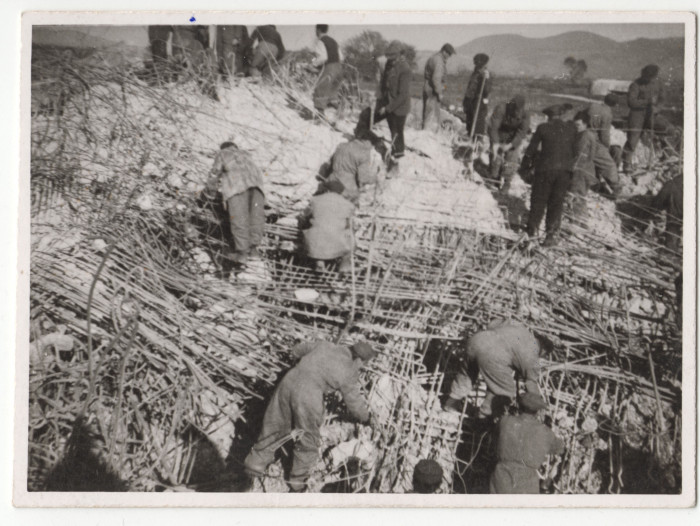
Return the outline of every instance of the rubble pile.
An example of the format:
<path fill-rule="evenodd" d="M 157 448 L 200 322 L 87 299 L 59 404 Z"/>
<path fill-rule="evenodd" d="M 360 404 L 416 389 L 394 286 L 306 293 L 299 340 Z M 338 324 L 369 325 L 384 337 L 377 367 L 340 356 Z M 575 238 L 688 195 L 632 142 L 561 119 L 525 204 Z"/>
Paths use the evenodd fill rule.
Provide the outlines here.
<path fill-rule="evenodd" d="M 365 389 L 373 411 L 383 416 L 375 429 L 347 422 L 342 404 L 329 400 L 322 455 L 309 487 L 314 491 L 349 482 L 350 491 L 409 492 L 413 467 L 419 458 L 436 458 L 446 472 L 441 492 L 454 491 L 453 473 L 469 470 L 486 446 L 459 432 L 464 418 L 441 411 L 440 400 L 456 367 L 455 349 L 460 339 L 499 317 L 520 319 L 554 340 L 554 353 L 545 357 L 541 385 L 549 400 L 554 428 L 570 446 L 562 460 L 545 468 L 559 492 L 622 491 L 623 448 L 648 453 L 666 477 L 677 481 L 680 457 L 677 418 L 680 351 L 672 267 L 660 265 L 649 239 L 626 232 L 612 202 L 591 197 L 593 222 L 586 227 L 567 221 L 565 241 L 554 251 L 527 253 L 490 190 L 476 176 L 467 181 L 462 164 L 452 158 L 449 140 L 422 131 L 406 130 L 407 142 L 423 152 L 408 152 L 398 171 L 364 193 L 357 217 L 357 245 L 351 279 L 339 279 L 333 272 L 315 273 L 298 254 L 296 218 L 317 187 L 316 174 L 352 125 L 348 119 L 331 126 L 299 116 L 299 97 L 290 102 L 290 86 L 257 84 L 244 79 L 220 88 L 221 102 L 210 101 L 187 79 L 166 88 L 150 87 L 124 71 L 120 76 L 93 66 L 79 73 L 89 87 L 68 100 L 60 114 L 38 108 L 32 117 L 32 207 L 29 489 L 40 489 L 68 446 L 76 417 L 86 417 L 100 456 L 132 490 L 177 490 L 195 482 L 204 442 L 211 445 L 216 463 L 224 471 L 240 470 L 240 441 L 253 431 L 262 415 L 258 406 L 291 363 L 287 350 L 300 340 L 321 337 L 345 343 L 366 337 L 381 354 L 364 373 Z M 223 255 L 225 243 L 214 208 L 199 196 L 220 142 L 231 139 L 251 153 L 265 174 L 268 223 L 263 250 L 271 281 L 258 285 L 228 282 Z M 277 463 L 253 491 L 287 491 Z"/>

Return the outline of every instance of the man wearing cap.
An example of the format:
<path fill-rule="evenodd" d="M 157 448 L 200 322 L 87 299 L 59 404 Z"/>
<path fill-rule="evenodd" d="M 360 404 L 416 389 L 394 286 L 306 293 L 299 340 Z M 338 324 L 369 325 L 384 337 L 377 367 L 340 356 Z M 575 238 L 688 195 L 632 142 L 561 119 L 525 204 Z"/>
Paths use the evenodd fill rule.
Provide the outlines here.
<path fill-rule="evenodd" d="M 541 346 L 551 344 L 547 339 L 535 337 L 529 329 L 519 322 L 498 320 L 492 323 L 485 330 L 475 333 L 465 344 L 466 349 L 458 372 L 451 386 L 449 397 L 445 404 L 445 410 L 461 412 L 464 400 L 471 392 L 475 385 L 479 372 L 483 375 L 487 389 L 487 394 L 480 408 L 480 416 L 485 417 L 491 416 L 496 411 L 515 397 L 517 393 L 515 381 L 513 377 L 514 371 L 524 382 L 528 392 L 540 393 L 537 382 L 539 374 L 539 355 Z"/>
<path fill-rule="evenodd" d="M 323 185 L 325 191 L 312 197 L 310 204 L 302 217 L 303 222 L 311 225 L 303 231 L 304 246 L 307 255 L 311 258 L 316 260 L 316 268 L 320 271 L 324 270 L 324 261 L 340 259 L 338 267 L 338 273 L 350 272 L 352 253 L 354 244 L 352 222 L 355 206 L 342 196 L 344 189 L 343 183 L 332 179 Z"/>
<path fill-rule="evenodd" d="M 442 483 L 443 477 L 443 469 L 437 461 L 430 459 L 421 459 L 415 466 L 413 474 L 413 489 L 412 493 L 421 494 L 432 494 L 436 492 Z"/>
<path fill-rule="evenodd" d="M 577 132 L 573 122 L 561 120 L 561 116 L 566 109 L 564 105 L 556 105 L 547 109 L 549 120 L 538 126 L 526 150 L 522 163 L 523 168 L 526 172 L 534 163 L 535 173 L 532 185 L 530 212 L 527 225 L 527 233 L 530 238 L 535 238 L 546 209 L 546 238 L 542 246 L 552 246 L 557 243 L 566 194 L 569 188 L 574 161 L 574 144 Z"/>
<path fill-rule="evenodd" d="M 613 158 L 613 152 L 617 150 L 611 149 L 611 131 L 613 116 L 611 108 L 617 104 L 617 99 L 612 93 L 605 96 L 603 104 L 595 102 L 590 105 L 586 111 L 589 118 L 589 128 L 596 134 L 598 146 L 597 144 L 594 154 L 593 163 L 595 168 L 596 176 L 606 181 L 615 196 L 621 192 L 621 185 L 617 167 L 620 161 Z"/>
<path fill-rule="evenodd" d="M 480 137 L 486 134 L 486 117 L 488 113 L 488 99 L 491 89 L 491 79 L 490 72 L 485 68 L 489 61 L 489 56 L 483 53 L 478 53 L 473 57 L 474 70 L 471 76 L 466 89 L 463 101 L 463 107 L 466 117 L 466 122 L 467 132 L 472 136 Z"/>
<path fill-rule="evenodd" d="M 341 195 L 356 205 L 359 203 L 360 191 L 363 186 L 376 183 L 382 167 L 382 163 L 378 153 L 372 146 L 372 143 L 368 135 L 356 137 L 347 142 L 338 145 L 330 161 L 331 172 L 327 180 L 341 182 L 344 187 Z"/>
<path fill-rule="evenodd" d="M 274 460 L 275 450 L 294 429 L 303 431 L 301 438 L 295 443 L 292 467 L 288 484 L 291 490 L 297 492 L 304 490 L 309 473 L 319 459 L 320 430 L 324 417 L 324 395 L 338 390 L 342 395 L 345 405 L 352 416 L 361 423 L 369 423 L 370 415 L 366 402 L 360 390 L 359 369 L 377 354 L 366 342 L 357 343 L 349 347 L 318 340 L 299 344 L 292 350 L 292 354 L 301 360 L 284 377 L 276 389 L 267 407 L 258 439 L 244 462 L 246 472 L 252 476 L 263 476 L 267 468 Z"/>
<path fill-rule="evenodd" d="M 315 56 L 312 62 L 312 66 L 321 72 L 320 73 L 313 95 L 314 108 L 322 114 L 329 103 L 334 102 L 343 79 L 342 56 L 342 52 L 337 42 L 328 35 L 329 26 L 325 24 L 318 24 L 316 27 L 316 35 L 317 39 L 314 49 Z"/>
<path fill-rule="evenodd" d="M 564 442 L 554 434 L 551 429 L 538 421 L 537 412 L 547 407 L 540 394 L 527 392 L 520 399 L 519 404 L 522 414 L 514 416 L 508 415 L 502 417 L 498 425 L 497 456 L 498 462 L 490 480 L 490 494 L 538 494 L 540 490 L 538 470 L 550 454 L 561 454 L 564 450 Z"/>
<path fill-rule="evenodd" d="M 391 134 L 391 160 L 395 165 L 405 152 L 404 134 L 405 122 L 411 106 L 410 90 L 411 70 L 404 56 L 405 52 L 404 46 L 398 41 L 392 41 L 388 46 L 385 53 L 387 62 L 381 77 L 380 86 L 380 95 L 374 111 L 374 123 L 378 122 L 386 118 Z M 366 108 L 361 113 L 355 132 L 356 137 L 367 136 L 371 130 L 372 108 Z"/>
<path fill-rule="evenodd" d="M 530 129 L 530 115 L 525 109 L 525 98 L 519 94 L 506 103 L 499 104 L 494 110 L 489 123 L 490 153 L 490 175 L 493 180 L 500 179 L 504 182 L 500 190 L 504 193 L 508 193 L 511 182 L 517 170 L 520 148 Z"/>
<path fill-rule="evenodd" d="M 669 126 L 668 121 L 661 115 L 657 113 L 658 106 L 664 99 L 663 85 L 658 78 L 659 67 L 652 64 L 644 67 L 641 71 L 641 76 L 632 83 L 628 89 L 627 102 L 629 107 L 627 141 L 623 148 L 623 162 L 624 170 L 628 173 L 633 170 L 632 164 L 635 151 L 643 131 L 648 130 L 665 134 Z"/>
<path fill-rule="evenodd" d="M 443 101 L 444 87 L 444 78 L 446 74 L 447 60 L 456 53 L 452 45 L 448 43 L 443 46 L 439 52 L 429 58 L 426 63 L 424 73 L 422 129 L 430 129 L 435 132 L 441 128 L 441 104 Z"/>
<path fill-rule="evenodd" d="M 233 261 L 242 266 L 246 264 L 250 256 L 258 257 L 258 247 L 262 241 L 265 223 L 263 181 L 263 175 L 249 154 L 239 149 L 232 141 L 222 143 L 216 157 L 206 187 L 207 192 L 212 192 L 219 188 L 224 202 L 224 208 L 228 211 L 233 242 Z"/>

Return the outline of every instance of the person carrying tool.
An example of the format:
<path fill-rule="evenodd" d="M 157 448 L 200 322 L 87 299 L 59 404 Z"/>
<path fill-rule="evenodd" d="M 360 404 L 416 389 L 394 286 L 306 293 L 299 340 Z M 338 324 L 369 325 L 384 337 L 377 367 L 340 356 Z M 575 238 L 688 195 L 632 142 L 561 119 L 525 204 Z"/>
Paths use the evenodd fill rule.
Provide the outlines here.
<path fill-rule="evenodd" d="M 224 208 L 228 210 L 233 246 L 233 261 L 241 266 L 245 266 L 250 257 L 259 258 L 258 248 L 263 238 L 265 221 L 263 183 L 263 175 L 248 153 L 242 151 L 231 141 L 222 143 L 216 156 L 206 188 L 207 194 L 220 189 L 224 203 Z"/>
<path fill-rule="evenodd" d="M 247 51 L 249 38 L 247 27 L 243 25 L 218 25 L 216 28 L 216 51 L 218 59 L 218 66 L 219 72 L 224 79 L 233 76 L 244 74 L 244 52 Z"/>
<path fill-rule="evenodd" d="M 381 76 L 380 89 L 380 96 L 377 101 L 374 111 L 368 107 L 361 112 L 355 131 L 355 137 L 367 137 L 371 130 L 373 124 L 386 118 L 391 134 L 391 151 L 390 166 L 395 166 L 400 158 L 404 156 L 405 149 L 404 136 L 404 129 L 407 116 L 410 111 L 411 102 L 410 91 L 411 69 L 406 59 L 404 46 L 398 41 L 392 41 L 388 46 L 385 53 L 388 60 Z"/>
<path fill-rule="evenodd" d="M 457 52 L 451 44 L 448 43 L 443 45 L 440 51 L 429 58 L 426 63 L 424 73 L 422 126 L 423 130 L 429 129 L 433 131 L 437 131 L 441 129 L 441 105 L 443 101 L 445 87 L 444 82 L 447 66 L 447 60 Z"/>
<path fill-rule="evenodd" d="M 335 102 L 339 88 L 343 80 L 342 52 L 337 42 L 327 34 L 329 27 L 325 24 L 318 24 L 316 27 L 316 35 L 317 39 L 314 49 L 315 56 L 312 61 L 312 66 L 320 72 L 313 95 L 313 101 L 315 109 L 322 114 L 328 105 Z"/>
<path fill-rule="evenodd" d="M 311 258 L 316 260 L 316 270 L 321 271 L 325 270 L 324 261 L 340 259 L 338 267 L 338 273 L 350 272 L 352 253 L 354 244 L 352 222 L 355 206 L 342 196 L 345 187 L 339 181 L 333 180 L 324 184 L 325 192 L 313 196 L 309 206 L 302 216 L 301 220 L 302 224 L 310 224 L 309 228 L 303 230 L 304 245 L 306 254 Z"/>
<path fill-rule="evenodd" d="M 261 432 L 254 446 L 244 462 L 246 472 L 253 477 L 264 476 L 266 469 L 274 460 L 275 452 L 295 429 L 301 431 L 301 437 L 294 445 L 293 462 L 288 484 L 292 492 L 304 491 L 310 471 L 319 459 L 320 431 L 324 416 L 324 396 L 335 391 L 339 391 L 350 414 L 360 423 L 370 423 L 370 414 L 366 402 L 360 390 L 359 377 L 360 368 L 376 356 L 376 352 L 365 342 L 357 343 L 349 347 L 321 341 L 299 343 L 291 353 L 301 360 L 284 377 L 274 392 L 264 415 Z"/>
<path fill-rule="evenodd" d="M 539 226 L 546 210 L 546 236 L 543 246 L 548 247 L 557 244 L 566 193 L 569 189 L 574 161 L 574 144 L 576 136 L 576 128 L 572 122 L 562 120 L 561 116 L 566 107 L 561 104 L 546 109 L 550 120 L 538 126 L 526 150 L 522 163 L 522 169 L 527 172 L 533 164 L 535 169 L 532 187 L 530 212 L 527 225 L 527 233 L 530 239 L 537 237 Z"/>
<path fill-rule="evenodd" d="M 256 28 L 251 35 L 251 48 L 255 47 L 250 60 L 250 74 L 254 77 L 259 77 L 263 75 L 270 75 L 272 70 L 272 64 L 282 59 L 285 53 L 285 50 L 281 36 L 277 30 L 275 25 L 263 25 Z"/>
<path fill-rule="evenodd" d="M 517 170 L 520 148 L 530 129 L 530 115 L 525 108 L 525 98 L 519 94 L 506 103 L 499 104 L 494 110 L 489 123 L 490 153 L 490 175 L 492 179 L 503 181 L 501 192 L 508 193 L 513 178 Z"/>
<path fill-rule="evenodd" d="M 430 459 L 420 459 L 414 469 L 412 481 L 413 481 L 413 489 L 411 493 L 420 494 L 431 494 L 436 493 L 443 481 L 443 469 L 437 461 Z"/>
<path fill-rule="evenodd" d="M 476 333 L 467 340 L 459 372 L 451 385 L 449 397 L 445 402 L 444 409 L 461 413 L 465 399 L 473 390 L 480 370 L 486 383 L 487 393 L 479 411 L 481 417 L 497 416 L 502 410 L 517 394 L 516 385 L 513 376 L 514 371 L 524 382 L 528 392 L 539 393 L 537 382 L 539 374 L 539 356 L 541 347 L 551 348 L 551 342 L 543 337 L 537 337 L 524 325 L 518 322 L 500 320 L 492 323 L 484 330 Z"/>
<path fill-rule="evenodd" d="M 463 101 L 463 107 L 466 118 L 466 126 L 470 139 L 476 137 L 478 141 L 479 139 L 486 134 L 486 117 L 488 113 L 488 98 L 491 91 L 492 82 L 490 72 L 485 68 L 489 61 L 489 56 L 483 53 L 478 53 L 473 57 L 474 69 L 469 80 L 465 93 Z"/>
<path fill-rule="evenodd" d="M 554 434 L 552 430 L 537 419 L 537 412 L 546 408 L 546 404 L 539 393 L 529 392 L 521 396 L 519 401 L 520 415 L 504 415 L 498 423 L 497 434 L 497 463 L 490 480 L 490 494 L 540 494 L 540 482 L 537 469 L 546 461 L 548 455 L 558 455 L 564 452 L 564 442 Z"/>
<path fill-rule="evenodd" d="M 665 183 L 659 192 L 654 198 L 651 205 L 658 210 L 666 212 L 666 227 L 664 235 L 665 240 L 664 243 L 667 249 L 674 252 L 679 251 L 682 238 L 683 216 L 683 175 L 678 175 Z"/>
<path fill-rule="evenodd" d="M 658 105 L 664 101 L 663 85 L 658 78 L 659 67 L 652 64 L 644 67 L 641 71 L 641 76 L 632 83 L 628 89 L 627 102 L 629 107 L 627 140 L 623 148 L 623 170 L 627 173 L 633 172 L 635 167 L 633 166 L 634 154 L 643 131 L 650 131 L 664 134 L 668 131 L 669 123 L 666 118 L 658 113 Z"/>
<path fill-rule="evenodd" d="M 331 169 L 327 182 L 337 181 L 343 185 L 342 196 L 354 204 L 359 204 L 360 191 L 363 186 L 376 183 L 381 172 L 382 162 L 378 152 L 373 148 L 371 139 L 366 135 L 354 138 L 347 142 L 338 145 L 330 161 Z"/>

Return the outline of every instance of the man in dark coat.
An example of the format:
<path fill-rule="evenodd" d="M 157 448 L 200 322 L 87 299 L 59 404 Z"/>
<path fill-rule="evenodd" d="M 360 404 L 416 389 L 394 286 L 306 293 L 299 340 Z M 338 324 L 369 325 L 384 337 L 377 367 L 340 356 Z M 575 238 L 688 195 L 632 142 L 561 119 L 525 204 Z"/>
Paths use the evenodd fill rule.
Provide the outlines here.
<path fill-rule="evenodd" d="M 220 25 L 216 27 L 216 49 L 218 60 L 219 73 L 225 78 L 244 73 L 244 53 L 247 49 L 249 39 L 247 27 L 243 25 Z"/>
<path fill-rule="evenodd" d="M 499 104 L 494 110 L 489 123 L 490 153 L 490 175 L 492 179 L 503 179 L 501 191 L 507 193 L 518 166 L 518 161 L 520 148 L 530 129 L 530 115 L 525 109 L 525 98 L 521 95 L 516 95 L 509 102 Z"/>
<path fill-rule="evenodd" d="M 349 347 L 322 341 L 300 343 L 291 351 L 300 361 L 284 377 L 276 389 L 267 407 L 258 439 L 244 462 L 246 471 L 253 476 L 263 476 L 268 466 L 273 462 L 276 451 L 293 430 L 302 430 L 301 438 L 295 443 L 293 463 L 288 484 L 293 492 L 303 491 L 310 471 L 319 459 L 320 431 L 324 416 L 324 396 L 335 391 L 339 391 L 350 414 L 361 423 L 369 422 L 370 414 L 365 400 L 360 391 L 359 378 L 360 368 L 377 354 L 367 343 L 357 343 Z"/>
<path fill-rule="evenodd" d="M 480 137 L 486 134 L 486 117 L 488 113 L 488 99 L 491 89 L 491 83 L 490 72 L 486 69 L 489 59 L 488 55 L 482 53 L 478 53 L 473 57 L 474 70 L 471 76 L 466 89 L 463 101 L 463 107 L 466 117 L 466 122 L 467 132 L 472 136 Z"/>
<path fill-rule="evenodd" d="M 338 270 L 341 273 L 350 271 L 352 254 L 354 244 L 352 222 L 355 206 L 341 195 L 344 189 L 343 184 L 334 180 L 325 183 L 325 192 L 312 197 L 310 204 L 302 218 L 302 222 L 310 224 L 309 228 L 303 230 L 304 245 L 306 253 L 309 257 L 316 260 L 316 270 L 324 270 L 324 261 L 340 259 Z"/>
<path fill-rule="evenodd" d="M 285 53 L 285 49 L 282 40 L 281 36 L 277 30 L 275 25 L 263 25 L 256 28 L 251 35 L 251 47 L 257 45 L 254 50 L 250 62 L 250 72 L 251 76 L 258 77 L 270 74 L 272 64 L 282 59 Z"/>
<path fill-rule="evenodd" d="M 404 137 L 404 129 L 407 116 L 410 111 L 411 102 L 410 93 L 411 69 L 404 55 L 405 53 L 404 47 L 399 41 L 392 41 L 386 49 L 387 62 L 381 77 L 380 88 L 380 96 L 374 110 L 374 123 L 378 122 L 386 118 L 391 133 L 392 145 L 391 151 L 393 164 L 404 155 L 405 148 Z M 366 137 L 371 128 L 372 108 L 366 108 L 361 113 L 355 132 L 356 137 Z"/>
<path fill-rule="evenodd" d="M 423 102 L 422 129 L 430 129 L 435 132 L 441 128 L 441 104 L 443 100 L 445 87 L 444 83 L 447 67 L 447 60 L 456 53 L 452 45 L 448 43 L 444 45 L 439 52 L 429 58 L 426 63 L 424 71 Z"/>
<path fill-rule="evenodd" d="M 538 494 L 540 490 L 538 470 L 550 454 L 557 455 L 564 451 L 564 442 L 555 435 L 551 429 L 538 421 L 536 413 L 547 406 L 540 394 L 528 392 L 521 397 L 519 403 L 522 414 L 515 416 L 507 415 L 501 418 L 498 425 L 497 457 L 498 461 L 490 481 L 490 494 Z"/>
<path fill-rule="evenodd" d="M 328 34 L 329 27 L 325 24 L 318 24 L 316 28 L 317 41 L 314 50 L 315 55 L 311 65 L 319 70 L 319 77 L 314 90 L 313 96 L 314 108 L 322 114 L 329 104 L 336 102 L 337 94 L 343 79 L 342 54 L 340 47 L 335 39 L 331 38 Z"/>
<path fill-rule="evenodd" d="M 546 209 L 546 238 L 542 246 L 551 246 L 557 243 L 565 197 L 570 185 L 574 158 L 574 144 L 577 132 L 573 122 L 561 120 L 561 115 L 566 110 L 562 104 L 547 109 L 551 120 L 538 126 L 524 155 L 523 167 L 526 171 L 534 163 L 535 171 L 532 186 L 530 211 L 526 232 L 531 239 L 536 236 Z"/>
<path fill-rule="evenodd" d="M 632 83 L 629 88 L 627 98 L 629 109 L 627 140 L 623 149 L 623 163 L 625 172 L 633 171 L 633 157 L 642 132 L 646 130 L 663 134 L 669 129 L 669 123 L 666 118 L 657 113 L 659 104 L 664 100 L 663 86 L 658 77 L 659 70 L 658 66 L 652 64 L 644 67 L 641 72 L 641 76 Z"/>
<path fill-rule="evenodd" d="M 657 210 L 666 212 L 665 247 L 674 252 L 679 252 L 682 237 L 683 215 L 683 175 L 678 175 L 666 183 L 655 197 L 652 203 Z"/>
<path fill-rule="evenodd" d="M 445 404 L 445 409 L 458 412 L 462 411 L 463 401 L 471 392 L 475 385 L 479 372 L 483 375 L 487 388 L 487 394 L 480 408 L 481 417 L 487 417 L 500 410 L 496 405 L 504 405 L 517 395 L 513 372 L 525 381 L 526 389 L 530 392 L 540 393 L 538 388 L 540 342 L 527 327 L 520 323 L 509 321 L 498 321 L 489 325 L 487 329 L 476 333 L 466 343 L 466 350 L 460 369 L 451 386 L 449 397 Z"/>

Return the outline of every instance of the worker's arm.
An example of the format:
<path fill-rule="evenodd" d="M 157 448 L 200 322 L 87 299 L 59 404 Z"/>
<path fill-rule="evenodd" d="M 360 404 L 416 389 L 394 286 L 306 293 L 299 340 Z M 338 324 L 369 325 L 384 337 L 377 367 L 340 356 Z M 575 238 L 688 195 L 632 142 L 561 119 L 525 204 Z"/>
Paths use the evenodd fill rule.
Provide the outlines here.
<path fill-rule="evenodd" d="M 526 112 L 511 143 L 513 149 L 519 148 L 522 143 L 530 130 L 530 113 Z"/>
<path fill-rule="evenodd" d="M 635 82 L 630 85 L 627 99 L 628 105 L 630 109 L 640 110 L 641 109 L 645 109 L 648 105 L 650 101 L 643 99 L 639 98 L 639 85 Z"/>
<path fill-rule="evenodd" d="M 397 108 L 405 103 L 410 98 L 410 82 L 411 72 L 407 66 L 402 68 L 402 70 L 399 74 L 398 87 L 398 94 L 396 98 L 385 107 L 385 113 L 392 113 Z"/>
<path fill-rule="evenodd" d="M 323 42 L 319 39 L 317 39 L 314 48 L 315 57 L 312 61 L 312 65 L 316 67 L 321 67 L 327 62 L 328 58 L 327 51 L 325 46 Z"/>
<path fill-rule="evenodd" d="M 344 402 L 351 415 L 361 423 L 365 423 L 369 421 L 370 414 L 365 400 L 360 390 L 359 383 L 359 379 L 357 374 L 352 374 L 348 379 L 340 388 L 340 391 L 343 397 Z"/>

